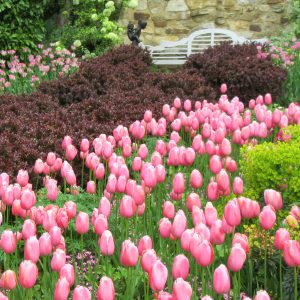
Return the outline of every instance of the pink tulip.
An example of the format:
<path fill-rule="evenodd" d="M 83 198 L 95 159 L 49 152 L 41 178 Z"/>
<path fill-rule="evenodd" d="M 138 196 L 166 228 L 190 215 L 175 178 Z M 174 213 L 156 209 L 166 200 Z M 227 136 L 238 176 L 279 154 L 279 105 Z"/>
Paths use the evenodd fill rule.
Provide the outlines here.
<path fill-rule="evenodd" d="M 206 240 L 203 240 L 200 244 L 198 249 L 197 262 L 197 263 L 203 267 L 207 267 L 208 266 L 213 262 L 214 256 L 214 251 L 212 246 L 210 242 Z"/>
<path fill-rule="evenodd" d="M 60 277 L 62 278 L 59 278 L 56 284 L 54 294 L 54 300 L 67 300 L 70 292 L 70 286 L 68 280 L 64 277 Z"/>
<path fill-rule="evenodd" d="M 163 291 L 160 291 L 157 297 L 157 300 L 173 300 L 173 299 L 172 295 L 167 292 Z"/>
<path fill-rule="evenodd" d="M 113 281 L 108 277 L 105 276 L 101 278 L 97 293 L 97 300 L 114 300 L 115 298 L 115 291 Z"/>
<path fill-rule="evenodd" d="M 282 197 L 280 193 L 274 190 L 270 189 L 266 189 L 264 192 L 264 196 L 265 202 L 268 206 L 269 205 L 273 206 L 275 210 L 279 210 L 282 209 Z"/>
<path fill-rule="evenodd" d="M 60 243 L 62 235 L 61 230 L 58 226 L 54 226 L 50 229 L 49 234 L 50 232 L 51 242 L 51 243 L 53 246 L 57 246 Z"/>
<path fill-rule="evenodd" d="M 202 209 L 201 209 L 197 206 L 193 206 L 192 211 L 192 218 L 194 226 L 196 226 L 201 223 L 207 224 L 206 223 L 206 221 L 204 213 Z"/>
<path fill-rule="evenodd" d="M 88 232 L 89 228 L 89 217 L 87 213 L 83 212 L 79 212 L 79 213 L 76 219 L 76 231 L 80 234 L 84 234 Z"/>
<path fill-rule="evenodd" d="M 145 272 L 150 273 L 154 264 L 157 259 L 157 256 L 155 250 L 151 249 L 146 249 L 143 253 L 141 259 L 141 264 L 142 268 Z"/>
<path fill-rule="evenodd" d="M 182 173 L 178 173 L 176 174 L 175 175 L 173 181 L 173 191 L 177 194 L 181 194 L 183 193 L 185 188 L 185 184 L 184 175 Z"/>
<path fill-rule="evenodd" d="M 105 255 L 112 256 L 115 250 L 115 246 L 113 237 L 110 231 L 109 230 L 105 230 L 99 239 L 98 244 L 100 248 L 102 255 Z"/>
<path fill-rule="evenodd" d="M 211 202 L 207 202 L 206 206 L 205 207 L 205 211 L 204 211 L 206 222 L 209 227 L 218 219 L 218 216 L 217 211 Z"/>
<path fill-rule="evenodd" d="M 227 87 L 226 83 L 222 83 L 224 84 L 221 84 L 220 91 L 223 95 L 224 94 L 227 92 Z"/>
<path fill-rule="evenodd" d="M 267 93 L 264 98 L 264 101 L 266 105 L 268 105 L 272 104 L 272 97 L 270 93 Z"/>
<path fill-rule="evenodd" d="M 192 292 L 192 288 L 189 282 L 186 281 L 182 278 L 178 278 L 174 281 L 172 291 L 173 300 L 190 300 L 192 296 L 193 290 Z"/>
<path fill-rule="evenodd" d="M 224 244 L 223 243 L 225 239 L 225 233 L 223 230 L 222 222 L 221 220 L 217 220 L 212 224 L 210 232 L 210 239 L 211 243 L 218 245 Z"/>
<path fill-rule="evenodd" d="M 176 214 L 174 218 L 171 230 L 172 235 L 176 238 L 180 238 L 182 234 L 185 230 L 187 226 L 187 219 L 183 211 L 181 210 L 179 210 Z"/>
<path fill-rule="evenodd" d="M 39 246 L 39 242 L 36 237 L 37 236 L 31 236 L 26 240 L 24 250 L 24 254 L 25 260 L 30 260 L 36 264 L 39 259 L 40 253 Z"/>
<path fill-rule="evenodd" d="M 201 203 L 199 195 L 193 192 L 190 194 L 189 195 L 187 199 L 187 207 L 190 212 L 192 211 L 194 205 L 195 206 L 199 206 L 197 207 L 201 208 Z"/>
<path fill-rule="evenodd" d="M 151 289 L 154 291 L 160 291 L 164 289 L 168 276 L 168 270 L 166 266 L 159 260 L 156 260 L 153 265 L 153 266 L 149 275 L 149 280 Z"/>
<path fill-rule="evenodd" d="M 210 170 L 215 174 L 221 173 L 220 172 L 222 168 L 222 164 L 221 161 L 220 156 L 216 155 L 213 155 L 210 159 Z"/>
<path fill-rule="evenodd" d="M 50 255 L 52 251 L 52 247 L 51 238 L 50 234 L 46 232 L 45 232 L 40 236 L 39 240 L 39 244 L 40 254 L 42 256 L 46 256 Z"/>
<path fill-rule="evenodd" d="M 145 250 L 153 248 L 152 247 L 152 240 L 150 236 L 146 235 L 147 236 L 143 236 L 140 240 L 138 245 L 138 249 L 139 255 L 142 255 Z"/>
<path fill-rule="evenodd" d="M 43 173 L 44 168 L 44 164 L 42 160 L 41 159 L 37 159 L 35 162 L 34 168 L 34 172 L 35 174 L 39 174 Z"/>
<path fill-rule="evenodd" d="M 240 225 L 241 219 L 241 213 L 240 208 L 236 199 L 232 200 L 231 200 L 225 205 L 224 212 L 224 216 L 228 225 L 233 226 L 231 227 Z"/>
<path fill-rule="evenodd" d="M 217 294 L 224 294 L 230 291 L 230 278 L 229 273 L 225 265 L 221 264 L 216 270 L 215 268 L 213 279 L 213 283 L 214 289 Z"/>
<path fill-rule="evenodd" d="M 207 295 L 203 297 L 202 296 L 201 300 L 214 300 L 209 296 Z"/>
<path fill-rule="evenodd" d="M 0 282 L 0 287 L 3 289 L 8 290 L 12 290 L 16 288 L 17 284 L 18 284 L 16 275 L 14 271 L 10 270 L 7 270 L 2 274 Z"/>
<path fill-rule="evenodd" d="M 4 230 L 1 235 L 1 247 L 2 251 L 8 254 L 12 253 L 15 251 L 16 247 L 16 238 L 14 233 L 10 230 Z"/>
<path fill-rule="evenodd" d="M 294 216 L 295 219 L 299 221 L 300 219 L 300 207 L 296 206 L 298 205 L 293 205 L 290 211 L 290 213 L 293 217 Z"/>
<path fill-rule="evenodd" d="M 122 244 L 120 259 L 121 264 L 126 267 L 132 267 L 136 265 L 138 261 L 138 248 L 129 240 L 125 240 Z"/>
<path fill-rule="evenodd" d="M 249 246 L 248 237 L 244 234 L 239 233 L 235 233 L 234 236 L 233 240 L 232 241 L 232 246 L 236 245 L 234 244 L 239 244 L 244 250 L 247 255 L 249 251 Z"/>
<path fill-rule="evenodd" d="M 64 266 L 66 262 L 66 255 L 65 251 L 64 251 L 60 249 L 56 249 L 56 250 L 53 254 L 53 256 L 51 262 L 51 267 L 54 272 L 58 272 Z"/>
<path fill-rule="evenodd" d="M 22 238 L 25 240 L 27 240 L 29 237 L 37 235 L 36 234 L 36 225 L 34 221 L 30 219 L 28 219 L 24 221 L 22 229 Z"/>
<path fill-rule="evenodd" d="M 263 229 L 267 230 L 271 229 L 274 225 L 276 221 L 276 214 L 272 206 L 268 205 L 266 206 L 265 206 L 259 216 L 259 218 L 260 224 Z"/>
<path fill-rule="evenodd" d="M 17 182 L 21 187 L 25 187 L 28 184 L 29 180 L 29 176 L 27 171 L 25 170 L 19 170 L 17 176 Z"/>
<path fill-rule="evenodd" d="M 67 214 L 70 219 L 74 218 L 76 215 L 76 204 L 72 201 L 67 201 L 66 203 L 65 201 L 64 207 L 66 208 Z"/>
<path fill-rule="evenodd" d="M 185 281 L 189 274 L 189 269 L 190 267 L 188 258 L 185 255 L 182 254 L 178 255 L 174 258 L 174 261 L 172 269 L 172 275 L 174 279 L 176 279 L 180 277 L 182 277 Z"/>
<path fill-rule="evenodd" d="M 208 183 L 206 194 L 207 192 L 207 196 L 210 201 L 214 201 L 218 199 L 219 197 L 219 195 L 218 184 L 212 180 L 209 184 Z"/>
<path fill-rule="evenodd" d="M 72 299 L 75 300 L 91 300 L 91 293 L 87 287 L 79 286 L 78 284 L 74 290 Z"/>
<path fill-rule="evenodd" d="M 175 215 L 175 208 L 172 202 L 169 201 L 165 201 L 163 205 L 163 213 L 164 217 L 165 217 L 169 219 L 173 219 Z"/>
<path fill-rule="evenodd" d="M 233 183 L 233 192 L 235 195 L 239 195 L 243 193 L 244 188 L 243 181 L 240 177 L 235 177 Z"/>
<path fill-rule="evenodd" d="M 201 187 L 203 183 L 203 179 L 201 174 L 199 170 L 195 169 L 191 172 L 190 179 L 190 184 L 192 188 L 197 189 Z"/>
<path fill-rule="evenodd" d="M 171 232 L 172 225 L 169 219 L 167 218 L 162 218 L 159 223 L 159 234 L 160 234 L 162 238 L 168 238 L 170 236 Z"/>
<path fill-rule="evenodd" d="M 133 217 L 136 212 L 136 206 L 135 202 L 131 196 L 125 195 L 124 195 L 121 200 L 120 207 L 120 215 L 126 218 L 130 218 Z"/>
<path fill-rule="evenodd" d="M 70 286 L 74 286 L 73 285 L 75 281 L 75 276 L 74 269 L 73 265 L 69 264 L 65 264 L 60 270 L 60 275 L 59 273 L 60 278 L 65 277 L 67 280 Z"/>
<path fill-rule="evenodd" d="M 232 150 L 230 141 L 226 138 L 224 138 L 221 143 L 220 147 L 221 153 L 224 156 L 229 156 L 231 154 Z"/>
<path fill-rule="evenodd" d="M 240 244 L 236 243 L 237 244 L 234 244 L 230 252 L 230 254 L 228 260 L 228 267 L 231 271 L 236 272 L 240 271 L 242 268 L 246 259 L 246 253 L 245 251 Z"/>
<path fill-rule="evenodd" d="M 219 189 L 224 192 L 230 187 L 230 181 L 229 177 L 227 173 L 223 168 L 218 175 L 217 173 L 216 179 L 218 186 Z"/>
<path fill-rule="evenodd" d="M 263 290 L 259 290 L 261 291 L 258 291 L 254 299 L 255 300 L 271 300 L 271 299 L 267 292 Z"/>
<path fill-rule="evenodd" d="M 181 238 L 181 248 L 186 251 L 189 251 L 190 249 L 190 242 L 192 237 L 194 233 L 194 230 L 192 229 L 187 229 L 182 233 Z"/>
<path fill-rule="evenodd" d="M 101 236 L 104 231 L 108 229 L 108 222 L 107 218 L 103 214 L 99 214 L 96 218 L 94 223 L 94 227 L 95 233 L 99 236 Z"/>
<path fill-rule="evenodd" d="M 36 201 L 36 197 L 34 192 L 28 189 L 26 189 L 22 191 L 21 198 L 21 208 L 27 210 L 28 210 L 35 205 Z"/>
<path fill-rule="evenodd" d="M 88 181 L 87 184 L 87 193 L 91 194 L 95 194 L 96 192 L 96 185 L 94 181 Z"/>
<path fill-rule="evenodd" d="M 285 229 L 284 228 L 280 228 L 276 231 L 274 243 L 275 248 L 279 250 L 283 250 L 284 246 L 284 242 L 290 240 L 290 236 L 289 232 Z"/>
<path fill-rule="evenodd" d="M 74 160 L 77 154 L 77 150 L 75 146 L 71 144 L 69 144 L 68 146 L 67 144 L 66 151 L 66 158 L 69 162 L 70 161 Z"/>
<path fill-rule="evenodd" d="M 86 139 L 82 139 L 80 146 L 80 150 L 83 152 L 87 152 L 89 149 L 89 141 Z"/>
<path fill-rule="evenodd" d="M 69 136 L 65 136 L 62 142 L 62 149 L 65 150 L 66 150 L 67 146 L 71 144 L 72 144 L 72 138 Z"/>
<path fill-rule="evenodd" d="M 300 266 L 300 244 L 298 241 L 294 240 L 289 240 L 284 242 L 283 251 L 283 256 L 285 261 L 288 266 L 292 267 L 296 267 Z"/>
<path fill-rule="evenodd" d="M 54 165 L 56 158 L 56 157 L 55 153 L 51 152 L 50 151 L 47 155 L 46 163 L 47 161 L 47 163 L 50 167 Z"/>
<path fill-rule="evenodd" d="M 19 269 L 19 279 L 20 285 L 24 288 L 31 288 L 35 285 L 38 275 L 38 269 L 36 265 L 32 262 L 28 260 L 25 260 L 20 264 Z"/>

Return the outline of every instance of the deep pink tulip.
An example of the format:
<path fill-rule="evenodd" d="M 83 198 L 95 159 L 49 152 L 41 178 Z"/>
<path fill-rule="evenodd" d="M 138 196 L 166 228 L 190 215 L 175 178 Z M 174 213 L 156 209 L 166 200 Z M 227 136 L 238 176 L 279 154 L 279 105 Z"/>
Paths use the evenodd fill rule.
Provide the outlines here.
<path fill-rule="evenodd" d="M 115 298 L 115 291 L 113 281 L 108 277 L 105 276 L 101 278 L 100 281 L 97 293 L 97 300 L 114 300 Z"/>
<path fill-rule="evenodd" d="M 74 290 L 72 299 L 75 300 L 91 300 L 91 293 L 87 287 L 79 286 L 78 284 Z"/>
<path fill-rule="evenodd" d="M 1 235 L 1 247 L 2 251 L 8 254 L 12 253 L 15 251 L 16 247 L 16 237 L 14 233 L 10 230 L 4 230 Z"/>
<path fill-rule="evenodd" d="M 8 290 L 12 290 L 16 288 L 17 284 L 18 284 L 16 275 L 14 271 L 10 270 L 7 270 L 2 274 L 0 282 L 0 287 L 3 289 Z"/>
<path fill-rule="evenodd" d="M 146 249 L 143 253 L 141 259 L 141 265 L 144 271 L 148 273 L 150 273 L 152 269 L 153 265 L 157 259 L 157 257 L 156 253 L 154 249 Z"/>
<path fill-rule="evenodd" d="M 139 255 L 142 255 L 145 250 L 153 248 L 152 247 L 152 240 L 150 236 L 146 235 L 144 236 L 140 239 L 138 246 L 138 249 Z"/>
<path fill-rule="evenodd" d="M 187 226 L 187 219 L 183 211 L 181 210 L 179 210 L 176 214 L 174 218 L 171 230 L 172 235 L 176 238 L 180 238 L 182 234 L 185 230 Z"/>
<path fill-rule="evenodd" d="M 168 276 L 168 270 L 166 266 L 159 260 L 156 260 L 153 265 L 153 266 L 149 275 L 149 280 L 151 289 L 154 291 L 160 291 L 164 289 Z"/>
<path fill-rule="evenodd" d="M 211 202 L 207 202 L 206 206 L 205 207 L 204 213 L 205 215 L 206 223 L 210 228 L 214 222 L 218 219 L 218 215 L 217 211 Z"/>
<path fill-rule="evenodd" d="M 236 199 L 232 200 L 231 200 L 225 205 L 224 212 L 224 216 L 228 225 L 233 226 L 231 227 L 240 225 L 241 219 L 241 213 L 240 208 Z"/>
<path fill-rule="evenodd" d="M 189 271 L 190 267 L 188 258 L 183 254 L 179 254 L 181 255 L 177 255 L 174 259 L 172 270 L 172 275 L 174 279 L 176 279 L 180 277 L 182 277 L 185 281 L 189 274 Z"/>
<path fill-rule="evenodd" d="M 60 270 L 59 276 L 61 277 L 59 278 L 65 277 L 67 280 L 70 286 L 74 286 L 73 285 L 75 281 L 75 277 L 74 268 L 72 264 L 65 264 Z"/>
<path fill-rule="evenodd" d="M 190 283 L 181 278 L 177 278 L 174 282 L 173 284 L 172 293 L 173 300 L 190 300 L 193 292 Z"/>
<path fill-rule="evenodd" d="M 282 197 L 280 193 L 274 190 L 270 189 L 266 189 L 264 192 L 264 196 L 265 202 L 268 206 L 269 205 L 273 206 L 275 210 L 279 210 L 282 209 Z"/>
<path fill-rule="evenodd" d="M 56 272 L 60 271 L 61 268 L 65 265 L 66 261 L 66 255 L 65 251 L 64 251 L 60 249 L 56 249 L 56 250 L 53 254 L 53 256 L 51 262 L 51 266 L 52 270 Z"/>
<path fill-rule="evenodd" d="M 120 257 L 120 261 L 123 266 L 128 267 L 133 267 L 137 264 L 138 260 L 138 248 L 129 240 L 125 240 L 122 244 L 121 252 Z"/>
<path fill-rule="evenodd" d="M 271 300 L 271 299 L 267 292 L 263 290 L 259 290 L 261 291 L 258 291 L 254 299 L 255 300 Z"/>
<path fill-rule="evenodd" d="M 214 256 L 214 251 L 212 246 L 210 242 L 206 240 L 203 240 L 200 244 L 198 249 L 197 262 L 197 263 L 203 267 L 207 267 L 208 266 L 213 262 Z"/>
<path fill-rule="evenodd" d="M 29 260 L 25 260 L 20 264 L 19 269 L 19 279 L 20 285 L 24 288 L 31 288 L 35 285 L 38 275 L 38 269 L 36 265 L 36 264 Z"/>
<path fill-rule="evenodd" d="M 76 231 L 80 234 L 84 234 L 88 232 L 89 228 L 89 217 L 87 213 L 83 212 L 79 212 L 79 213 L 76 219 Z"/>
<path fill-rule="evenodd" d="M 276 214 L 273 207 L 269 205 L 268 205 L 266 206 L 265 206 L 259 216 L 259 218 L 260 224 L 263 229 L 267 230 L 271 229 L 274 225 L 276 221 Z"/>
<path fill-rule="evenodd" d="M 230 278 L 229 273 L 225 265 L 221 264 L 214 272 L 213 283 L 214 289 L 217 294 L 224 294 L 230 291 Z"/>
<path fill-rule="evenodd" d="M 283 256 L 285 261 L 288 266 L 292 267 L 296 267 L 300 266 L 300 244 L 298 241 L 294 240 L 289 240 L 284 242 L 283 251 Z"/>
<path fill-rule="evenodd" d="M 164 218 L 161 219 L 159 223 L 159 234 L 160 234 L 162 238 L 168 238 L 170 236 L 171 232 L 172 225 L 169 219 L 164 217 Z"/>
<path fill-rule="evenodd" d="M 51 254 L 52 250 L 51 236 L 50 235 L 48 232 L 44 232 L 40 237 L 39 239 L 39 243 L 40 255 L 43 256 L 47 256 Z"/>
<path fill-rule="evenodd" d="M 30 260 L 36 264 L 39 259 L 40 253 L 39 246 L 39 242 L 36 237 L 37 236 L 31 236 L 26 240 L 24 250 L 24 254 L 25 260 Z"/>
<path fill-rule="evenodd" d="M 106 255 L 110 256 L 114 254 L 115 248 L 114 240 L 112 234 L 109 230 L 105 230 L 102 234 L 98 241 L 98 244 L 100 248 L 102 255 Z"/>
<path fill-rule="evenodd" d="M 54 300 L 67 300 L 70 292 L 70 285 L 68 281 L 65 277 L 60 277 L 62 278 L 59 278 L 56 284 L 54 294 Z"/>
<path fill-rule="evenodd" d="M 283 250 L 284 244 L 284 242 L 290 240 L 290 234 L 287 230 L 283 228 L 280 228 L 276 231 L 274 243 L 275 248 L 279 250 Z"/>
<path fill-rule="evenodd" d="M 246 253 L 245 251 L 240 244 L 236 243 L 235 243 L 231 249 L 227 264 L 230 271 L 237 272 L 241 270 L 243 266 L 246 259 Z"/>

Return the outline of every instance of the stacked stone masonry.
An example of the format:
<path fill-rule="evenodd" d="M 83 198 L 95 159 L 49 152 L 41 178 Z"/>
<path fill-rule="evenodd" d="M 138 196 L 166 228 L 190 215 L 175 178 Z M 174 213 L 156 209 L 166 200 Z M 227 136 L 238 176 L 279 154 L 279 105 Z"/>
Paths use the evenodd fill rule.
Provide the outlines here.
<path fill-rule="evenodd" d="M 142 19 L 147 20 L 148 24 L 141 37 L 145 44 L 156 45 L 163 41 L 175 41 L 187 36 L 192 32 L 196 30 L 210 28 L 223 28 L 231 30 L 246 38 L 255 39 L 269 37 L 275 34 L 280 30 L 288 26 L 287 11 L 290 0 L 138 0 L 138 6 L 134 9 L 125 9 L 119 21 L 121 25 L 126 26 L 130 20 L 136 23 L 138 19 Z"/>

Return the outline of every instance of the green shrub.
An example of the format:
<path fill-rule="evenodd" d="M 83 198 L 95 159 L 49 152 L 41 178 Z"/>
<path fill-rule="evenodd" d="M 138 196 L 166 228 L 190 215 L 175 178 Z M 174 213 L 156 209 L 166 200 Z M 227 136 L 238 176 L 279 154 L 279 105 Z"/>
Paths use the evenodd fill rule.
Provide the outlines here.
<path fill-rule="evenodd" d="M 44 34 L 45 30 L 43 18 L 44 12 L 44 6 L 43 1 L 37 0 L 0 0 L 0 49 L 3 50 L 12 50 L 11 49 L 19 51 L 26 47 L 32 49 L 36 49 L 37 44 L 41 43 L 44 38 Z"/>
<path fill-rule="evenodd" d="M 265 189 L 271 188 L 282 192 L 285 207 L 290 205 L 300 199 L 300 171 L 300 128 L 299 124 L 294 126 L 290 126 L 284 131 L 293 137 L 286 142 L 270 143 L 264 143 L 253 147 L 245 146 L 241 149 L 240 170 L 244 177 L 245 191 L 246 196 L 258 199 L 262 196 Z"/>

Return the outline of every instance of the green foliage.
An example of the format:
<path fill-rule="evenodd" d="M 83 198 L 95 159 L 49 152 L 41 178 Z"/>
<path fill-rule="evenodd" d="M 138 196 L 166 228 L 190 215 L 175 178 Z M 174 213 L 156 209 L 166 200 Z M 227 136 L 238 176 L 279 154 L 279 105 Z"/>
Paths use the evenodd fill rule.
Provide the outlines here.
<path fill-rule="evenodd" d="M 300 53 L 298 50 L 298 53 L 295 58 L 294 61 L 293 65 L 289 66 L 287 79 L 284 86 L 284 99 L 286 99 L 289 103 L 295 101 L 300 101 L 300 87 L 299 83 L 300 79 Z"/>
<path fill-rule="evenodd" d="M 2 0 L 0 3 L 0 50 L 8 50 L 13 49 L 19 51 L 26 47 L 32 49 L 36 49 L 38 43 L 42 42 L 44 38 L 44 34 L 45 30 L 43 18 L 44 10 L 44 6 L 43 1 L 37 0 Z"/>
<path fill-rule="evenodd" d="M 289 20 L 292 27 L 293 32 L 299 39 L 300 37 L 300 0 L 292 0 L 291 2 L 289 14 Z"/>
<path fill-rule="evenodd" d="M 264 143 L 254 147 L 244 146 L 241 151 L 240 169 L 244 177 L 245 189 L 245 194 L 250 197 L 257 199 L 259 199 L 265 189 L 272 188 L 281 191 L 283 196 L 284 205 L 288 206 L 294 202 L 299 201 L 300 193 L 299 187 L 300 183 L 300 174 L 299 176 L 300 163 L 299 156 L 300 158 L 299 125 L 289 127 L 285 130 L 293 132 L 290 134 L 295 137 L 288 142 L 268 143 Z"/>
<path fill-rule="evenodd" d="M 100 54 L 112 47 L 118 44 L 122 41 L 121 34 L 123 33 L 123 29 L 118 25 L 116 21 L 123 6 L 127 4 L 128 1 L 88 0 L 75 2 L 74 0 L 72 5 L 63 11 L 63 15 L 68 21 L 65 26 L 53 32 L 52 38 L 57 38 L 61 44 L 67 47 L 74 46 L 78 54 L 89 57 L 93 55 L 93 53 Z"/>

